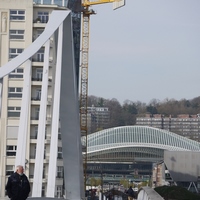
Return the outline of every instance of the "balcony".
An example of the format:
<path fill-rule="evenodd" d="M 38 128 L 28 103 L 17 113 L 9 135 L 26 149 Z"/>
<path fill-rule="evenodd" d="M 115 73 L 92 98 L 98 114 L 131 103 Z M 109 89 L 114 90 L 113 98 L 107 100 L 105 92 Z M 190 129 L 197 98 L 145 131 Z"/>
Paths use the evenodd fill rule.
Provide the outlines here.
<path fill-rule="evenodd" d="M 34 177 L 34 175 L 29 175 L 29 179 L 33 179 Z"/>
<path fill-rule="evenodd" d="M 33 27 L 36 28 L 45 28 L 46 24 L 47 23 L 41 23 L 43 22 L 34 20 L 33 23 Z"/>
<path fill-rule="evenodd" d="M 39 116 L 33 116 L 32 115 L 31 120 L 39 120 Z"/>
<path fill-rule="evenodd" d="M 37 139 L 37 135 L 30 135 L 30 139 Z"/>
<path fill-rule="evenodd" d="M 35 155 L 33 154 L 30 155 L 30 160 L 33 159 L 35 159 Z"/>
<path fill-rule="evenodd" d="M 47 135 L 46 137 L 46 141 L 49 145 L 51 141 L 51 136 L 49 135 Z"/>
<path fill-rule="evenodd" d="M 42 77 L 32 77 L 32 81 L 40 81 L 41 82 L 42 81 Z"/>
<path fill-rule="evenodd" d="M 40 101 L 41 99 L 41 97 L 31 97 L 31 101 Z"/>
<path fill-rule="evenodd" d="M 63 177 L 63 175 L 61 174 L 57 174 L 56 178 L 58 179 L 62 179 Z"/>
<path fill-rule="evenodd" d="M 44 55 L 40 58 L 36 58 L 34 57 L 32 58 L 32 62 L 44 62 Z"/>
<path fill-rule="evenodd" d="M 49 17 L 48 16 L 42 17 L 38 16 L 37 18 L 33 20 L 33 23 L 48 23 Z"/>
<path fill-rule="evenodd" d="M 58 154 L 57 157 L 58 160 L 63 159 L 63 156 Z"/>
<path fill-rule="evenodd" d="M 39 122 L 39 116 L 31 116 L 31 124 L 33 125 L 37 125 Z M 52 120 L 51 116 L 47 117 L 46 118 L 46 124 L 51 124 L 51 118 Z"/>
<path fill-rule="evenodd" d="M 48 105 L 52 103 L 52 97 L 48 97 L 47 100 Z"/>

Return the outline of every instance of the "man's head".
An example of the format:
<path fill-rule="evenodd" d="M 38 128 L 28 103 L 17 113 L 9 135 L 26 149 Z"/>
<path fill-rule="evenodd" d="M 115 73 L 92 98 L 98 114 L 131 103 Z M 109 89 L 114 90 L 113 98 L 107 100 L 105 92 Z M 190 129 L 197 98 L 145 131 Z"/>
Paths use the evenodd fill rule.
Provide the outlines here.
<path fill-rule="evenodd" d="M 16 168 L 16 172 L 20 175 L 23 175 L 24 171 L 24 169 L 22 165 L 18 165 Z"/>

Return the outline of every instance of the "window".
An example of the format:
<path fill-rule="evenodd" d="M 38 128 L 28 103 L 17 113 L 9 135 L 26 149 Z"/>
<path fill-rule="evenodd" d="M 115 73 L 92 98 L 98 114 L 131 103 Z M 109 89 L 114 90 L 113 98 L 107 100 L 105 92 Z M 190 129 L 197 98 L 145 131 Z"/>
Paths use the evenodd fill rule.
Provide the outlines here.
<path fill-rule="evenodd" d="M 20 115 L 21 107 L 8 107 L 8 117 L 20 117 Z"/>
<path fill-rule="evenodd" d="M 58 147 L 58 153 L 57 157 L 58 159 L 62 159 L 62 147 Z"/>
<path fill-rule="evenodd" d="M 41 88 L 37 88 L 36 91 L 36 100 L 41 100 Z"/>
<path fill-rule="evenodd" d="M 39 115 L 40 107 L 36 107 L 38 108 L 35 108 L 35 120 L 38 120 L 39 119 Z"/>
<path fill-rule="evenodd" d="M 57 166 L 57 178 L 63 178 L 63 167 L 61 166 Z"/>
<path fill-rule="evenodd" d="M 16 69 L 9 74 L 9 78 L 23 78 L 23 69 L 21 68 L 17 68 L 19 69 Z"/>
<path fill-rule="evenodd" d="M 39 62 L 43 62 L 44 60 L 44 49 L 40 49 L 37 53 L 37 61 Z"/>
<path fill-rule="evenodd" d="M 40 18 L 42 24 L 43 23 L 47 23 L 49 18 L 49 13 L 47 12 L 38 12 L 38 18 Z"/>
<path fill-rule="evenodd" d="M 39 37 L 42 33 L 44 30 L 45 29 L 39 30 L 41 29 L 37 30 L 37 37 Z"/>
<path fill-rule="evenodd" d="M 35 139 L 37 139 L 38 131 L 38 126 L 35 126 L 34 131 Z"/>
<path fill-rule="evenodd" d="M 37 68 L 36 71 L 36 80 L 41 81 L 42 81 L 43 71 L 43 69 L 41 68 Z"/>
<path fill-rule="evenodd" d="M 58 197 L 59 198 L 63 196 L 62 187 L 63 186 L 57 186 L 56 193 L 56 197 Z"/>
<path fill-rule="evenodd" d="M 14 166 L 12 165 L 6 165 L 6 176 L 9 176 L 14 173 Z"/>
<path fill-rule="evenodd" d="M 6 155 L 9 156 L 16 156 L 16 154 L 17 146 L 12 145 L 14 146 L 8 145 L 6 148 Z"/>
<path fill-rule="evenodd" d="M 44 197 L 45 195 L 45 185 L 42 185 L 42 187 L 41 196 Z"/>
<path fill-rule="evenodd" d="M 25 20 L 25 11 L 23 10 L 10 10 L 10 20 Z"/>
<path fill-rule="evenodd" d="M 24 88 L 20 88 L 10 87 L 8 89 L 8 98 L 22 98 L 22 89 Z"/>
<path fill-rule="evenodd" d="M 20 49 L 10 48 L 9 51 L 9 59 L 15 58 L 17 56 L 24 51 L 22 50 L 24 49 L 18 48 Z"/>
<path fill-rule="evenodd" d="M 45 178 L 45 165 L 43 165 L 43 178 Z"/>
<path fill-rule="evenodd" d="M 61 140 L 61 133 L 59 132 L 58 135 L 58 139 Z M 60 127 L 59 130 L 57 130 L 60 131 Z"/>
<path fill-rule="evenodd" d="M 36 144 L 34 147 L 34 153 L 33 157 L 35 160 L 36 154 Z"/>
<path fill-rule="evenodd" d="M 10 30 L 10 39 L 14 39 L 23 40 L 24 38 L 24 30 Z"/>
<path fill-rule="evenodd" d="M 35 90 L 35 94 L 34 95 L 31 99 L 31 100 L 36 101 L 40 101 L 41 99 L 41 88 L 36 88 Z M 34 80 L 35 80 L 35 79 L 34 78 Z"/>
<path fill-rule="evenodd" d="M 38 131 L 38 126 L 34 126 L 31 130 L 31 134 L 30 138 L 33 139 L 37 139 Z"/>

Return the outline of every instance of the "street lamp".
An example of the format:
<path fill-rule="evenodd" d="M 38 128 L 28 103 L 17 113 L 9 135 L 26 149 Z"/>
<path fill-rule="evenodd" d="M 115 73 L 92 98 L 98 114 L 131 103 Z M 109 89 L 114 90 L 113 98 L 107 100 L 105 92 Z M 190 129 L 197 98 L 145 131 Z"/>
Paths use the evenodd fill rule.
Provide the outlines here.
<path fill-rule="evenodd" d="M 102 163 L 100 161 L 100 165 L 101 175 L 101 200 L 103 200 L 103 176 Z"/>

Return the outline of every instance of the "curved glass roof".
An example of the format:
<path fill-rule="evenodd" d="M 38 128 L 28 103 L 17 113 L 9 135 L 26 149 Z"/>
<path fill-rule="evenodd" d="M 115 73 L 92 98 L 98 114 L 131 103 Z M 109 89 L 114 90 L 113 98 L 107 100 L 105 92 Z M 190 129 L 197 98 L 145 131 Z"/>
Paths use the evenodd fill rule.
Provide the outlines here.
<path fill-rule="evenodd" d="M 104 130 L 88 135 L 87 148 L 88 156 L 89 160 L 93 158 L 101 155 L 105 158 L 110 158 L 106 160 L 122 159 L 127 160 L 127 156 L 131 158 L 136 158 L 140 161 L 143 157 L 143 160 L 148 160 L 153 157 L 162 158 L 164 150 L 190 151 L 200 151 L 200 143 L 187 138 L 168 131 L 146 126 L 125 126 L 121 127 L 112 128 Z"/>

